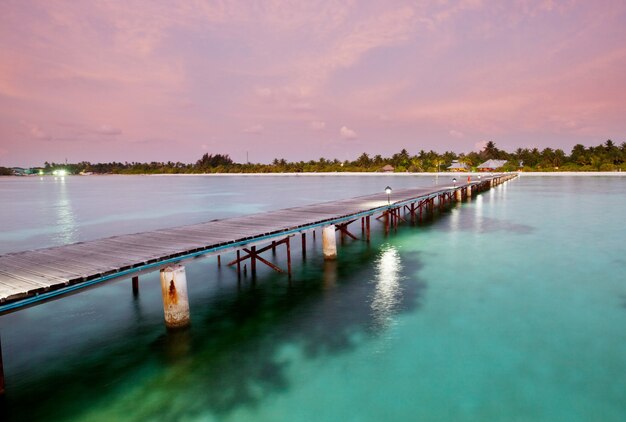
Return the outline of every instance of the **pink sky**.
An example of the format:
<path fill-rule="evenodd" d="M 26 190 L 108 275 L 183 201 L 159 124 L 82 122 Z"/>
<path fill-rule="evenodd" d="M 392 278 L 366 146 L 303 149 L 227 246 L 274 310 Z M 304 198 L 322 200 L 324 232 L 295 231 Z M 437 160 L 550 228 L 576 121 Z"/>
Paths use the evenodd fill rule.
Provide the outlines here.
<path fill-rule="evenodd" d="M 251 162 L 267 162 L 278 156 L 292 160 L 325 158 L 354 159 L 362 152 L 389 155 L 405 147 L 413 154 L 422 149 L 472 151 L 484 140 L 493 140 L 500 148 L 547 146 L 569 150 L 575 144 L 595 145 L 610 138 L 619 143 L 626 140 L 626 1 L 513 1 L 489 0 L 389 1 L 183 1 L 55 1 L 3 0 L 0 4 L 0 165 L 39 165 L 46 161 L 195 161 L 204 153 L 228 153 L 236 161 L 244 162 L 248 150 Z"/>

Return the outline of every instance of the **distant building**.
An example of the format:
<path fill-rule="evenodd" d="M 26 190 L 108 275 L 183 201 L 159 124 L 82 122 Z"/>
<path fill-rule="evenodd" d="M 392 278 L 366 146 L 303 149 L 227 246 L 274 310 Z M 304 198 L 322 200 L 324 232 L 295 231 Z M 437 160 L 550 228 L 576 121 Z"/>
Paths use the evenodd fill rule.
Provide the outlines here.
<path fill-rule="evenodd" d="M 19 167 L 14 167 L 10 170 L 12 170 L 14 175 L 19 176 L 23 176 L 29 174 L 28 169 L 23 168 Z"/>
<path fill-rule="evenodd" d="M 499 168 L 503 167 L 507 162 L 507 160 L 495 160 L 491 159 L 481 164 L 477 167 L 479 171 L 483 171 L 484 172 L 497 170 Z"/>
<path fill-rule="evenodd" d="M 39 174 L 43 174 L 43 168 L 28 168 L 14 167 L 10 170 L 12 170 L 14 175 L 19 176 L 34 175 Z"/>
<path fill-rule="evenodd" d="M 468 167 L 465 163 L 461 163 L 457 160 L 453 160 L 451 165 L 447 167 L 448 170 L 454 172 L 459 172 L 468 171 Z"/>
<path fill-rule="evenodd" d="M 394 167 L 388 164 L 383 167 L 382 167 L 380 171 L 383 172 L 389 173 L 390 172 L 394 172 Z"/>

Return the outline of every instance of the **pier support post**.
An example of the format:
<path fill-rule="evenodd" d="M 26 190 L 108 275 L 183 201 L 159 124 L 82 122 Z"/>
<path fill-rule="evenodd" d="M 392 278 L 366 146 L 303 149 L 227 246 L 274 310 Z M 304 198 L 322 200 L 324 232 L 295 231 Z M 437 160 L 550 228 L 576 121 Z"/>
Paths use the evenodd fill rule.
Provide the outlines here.
<path fill-rule="evenodd" d="M 461 202 L 462 200 L 462 190 L 461 188 L 455 191 L 455 197 L 456 201 Z"/>
<path fill-rule="evenodd" d="M 286 251 L 288 267 L 288 275 L 290 278 L 292 273 L 291 270 L 291 255 L 290 242 L 290 238 L 288 235 L 286 239 L 285 238 L 286 244 Z"/>
<path fill-rule="evenodd" d="M 335 233 L 336 229 L 334 225 L 324 226 L 322 233 L 323 253 L 325 260 L 332 260 L 336 259 L 337 253 L 336 238 Z"/>
<path fill-rule="evenodd" d="M 139 283 L 139 278 L 138 276 L 134 276 L 133 278 L 132 276 L 132 287 L 133 295 L 136 296 L 138 295 L 139 291 L 139 286 L 138 281 Z"/>
<path fill-rule="evenodd" d="M 466 191 L 466 199 L 469 200 L 472 198 L 473 191 L 473 187 L 472 185 L 468 185 Z"/>
<path fill-rule="evenodd" d="M 241 267 L 240 254 L 240 250 L 237 250 L 236 253 L 236 259 L 237 271 L 238 279 L 241 275 Z"/>
<path fill-rule="evenodd" d="M 257 256 L 256 251 L 256 246 L 251 246 L 250 251 L 251 273 L 252 277 L 256 277 L 256 260 Z"/>
<path fill-rule="evenodd" d="M 3 368 L 2 354 L 1 339 L 0 340 L 0 396 L 4 395 L 5 389 L 4 375 Z"/>
<path fill-rule="evenodd" d="M 190 316 L 185 268 L 183 265 L 173 265 L 165 268 L 160 271 L 165 322 L 168 328 L 182 328 L 190 325 Z"/>
<path fill-rule="evenodd" d="M 390 220 L 389 215 L 389 211 L 385 211 L 384 216 L 385 235 L 387 235 L 389 232 Z"/>

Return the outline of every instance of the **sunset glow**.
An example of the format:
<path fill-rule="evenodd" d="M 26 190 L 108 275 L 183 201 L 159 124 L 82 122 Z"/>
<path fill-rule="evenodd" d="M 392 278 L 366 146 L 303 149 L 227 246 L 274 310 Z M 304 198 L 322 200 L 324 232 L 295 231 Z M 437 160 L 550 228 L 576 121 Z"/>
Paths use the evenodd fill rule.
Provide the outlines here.
<path fill-rule="evenodd" d="M 626 140 L 626 1 L 515 1 L 463 0 L 371 2 L 341 1 L 305 2 L 189 1 L 177 3 L 162 1 L 88 2 L 11 0 L 0 3 L 0 165 L 39 165 L 46 161 L 196 161 L 204 152 L 228 154 L 236 161 L 268 162 L 277 156 L 299 161 L 327 157 L 352 160 L 363 152 L 388 155 L 405 147 L 413 154 L 421 149 L 473 151 L 491 139 L 502 149 L 551 146 L 569 151 L 574 144 L 594 145 L 611 138 L 618 143 Z"/>

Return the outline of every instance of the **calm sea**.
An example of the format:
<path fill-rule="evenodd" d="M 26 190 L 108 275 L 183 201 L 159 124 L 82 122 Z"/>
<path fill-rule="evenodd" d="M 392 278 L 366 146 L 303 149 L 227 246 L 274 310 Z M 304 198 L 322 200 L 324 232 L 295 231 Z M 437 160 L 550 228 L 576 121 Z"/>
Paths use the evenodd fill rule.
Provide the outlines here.
<path fill-rule="evenodd" d="M 0 329 L 7 393 L 0 401 L 0 421 L 368 421 L 399 420 L 506 421 L 624 421 L 626 404 L 626 177 L 538 177 L 524 176 L 454 206 L 432 220 L 413 226 L 406 223 L 386 237 L 378 223 L 373 226 L 372 243 L 348 240 L 340 248 L 337 262 L 323 262 L 320 236 L 310 241 L 305 261 L 294 247 L 294 275 L 291 281 L 262 267 L 255 284 L 245 278 L 238 284 L 236 273 L 228 267 L 217 268 L 215 258 L 199 259 L 187 265 L 192 325 L 188 331 L 169 333 L 164 328 L 158 272 L 140 278 L 140 295 L 133 297 L 129 279 L 121 279 L 78 294 L 0 317 Z M 64 178 L 0 178 L 0 253 L 44 247 L 379 192 L 388 184 L 394 189 L 449 183 L 450 177 L 364 176 L 246 176 L 208 177 L 77 176 Z M 273 259 L 280 265 L 286 261 L 280 249 Z"/>

